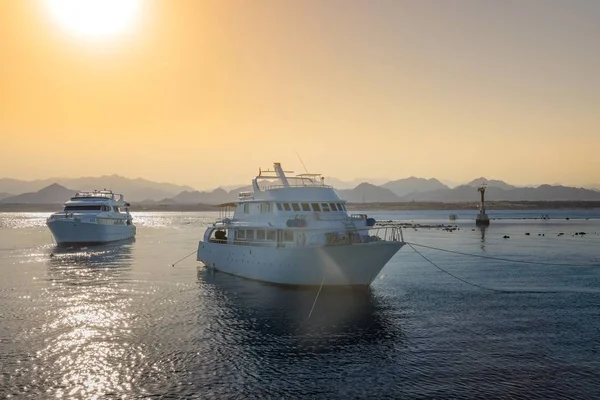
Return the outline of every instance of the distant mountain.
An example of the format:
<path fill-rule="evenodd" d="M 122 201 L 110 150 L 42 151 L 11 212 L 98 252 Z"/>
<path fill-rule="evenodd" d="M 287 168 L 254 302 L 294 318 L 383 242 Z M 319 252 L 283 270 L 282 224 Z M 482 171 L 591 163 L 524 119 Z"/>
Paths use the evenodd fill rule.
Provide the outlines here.
<path fill-rule="evenodd" d="M 233 194 L 231 194 L 222 188 L 218 188 L 210 192 L 190 191 L 183 191 L 170 199 L 179 204 L 217 204 L 229 201 L 233 201 L 237 198 L 237 194 L 233 199 Z"/>
<path fill-rule="evenodd" d="M 348 188 L 349 181 L 341 181 L 334 178 L 326 178 L 325 183 L 334 186 L 341 197 L 350 202 L 409 202 L 413 201 L 426 202 L 471 202 L 480 199 L 476 189 L 483 182 L 487 182 L 486 199 L 501 201 L 578 201 L 593 200 L 600 201 L 600 191 L 559 185 L 543 185 L 535 187 L 517 187 L 500 180 L 490 180 L 483 177 L 475 179 L 468 183 L 451 189 L 438 180 L 412 177 L 387 182 L 379 187 L 372 182 L 364 182 Z M 61 179 L 57 182 L 48 182 L 48 180 L 24 181 L 6 178 L 0 180 L 0 203 L 64 203 L 75 191 L 66 188 L 73 187 L 83 190 L 101 189 L 105 188 L 125 194 L 125 199 L 133 203 L 175 205 L 218 204 L 237 200 L 239 191 L 252 191 L 252 186 L 243 186 L 227 190 L 231 187 L 221 187 L 211 191 L 196 191 L 187 186 L 181 186 L 168 183 L 159 183 L 143 179 L 132 179 L 114 175 L 97 177 L 70 179 Z M 9 193 L 24 193 L 15 196 Z"/>
<path fill-rule="evenodd" d="M 18 194 L 29 192 L 33 192 L 38 190 L 56 181 L 46 182 L 41 180 L 33 181 L 28 181 L 9 178 L 0 178 L 0 192 L 5 192 L 9 193 Z"/>
<path fill-rule="evenodd" d="M 36 192 L 26 193 L 5 198 L 0 201 L 0 203 L 23 204 L 61 204 L 65 202 L 75 195 L 76 190 L 68 189 L 58 184 L 54 183 Z"/>
<path fill-rule="evenodd" d="M 162 199 L 158 201 L 152 201 L 153 202 L 161 204 L 172 204 L 191 205 L 204 204 L 211 205 L 237 201 L 238 199 L 239 192 L 246 191 L 252 191 L 252 186 L 243 186 L 229 191 L 222 188 L 218 188 L 212 191 L 183 191 L 172 197 Z M 145 203 L 151 203 L 150 200 L 146 200 Z"/>
<path fill-rule="evenodd" d="M 380 185 L 386 182 L 386 179 L 370 178 L 357 178 L 350 181 L 346 181 L 338 179 L 334 177 L 325 177 L 324 183 L 332 186 L 337 189 L 353 189 L 358 185 L 364 182 L 368 182 L 375 185 Z"/>
<path fill-rule="evenodd" d="M 477 178 L 466 184 L 468 186 L 474 187 L 478 187 L 482 185 L 484 183 L 489 187 L 494 187 L 501 188 L 507 190 L 515 189 L 517 187 L 500 180 L 488 180 L 487 178 L 481 177 Z"/>
<path fill-rule="evenodd" d="M 235 185 L 222 185 L 217 188 L 219 188 L 223 189 L 229 192 L 229 191 L 238 189 L 239 188 L 244 186 L 246 186 L 242 184 L 239 184 Z"/>
<path fill-rule="evenodd" d="M 33 192 L 45 187 L 53 183 L 57 183 L 66 187 L 76 187 L 82 190 L 109 189 L 119 193 L 123 193 L 126 200 L 137 202 L 147 199 L 152 200 L 159 200 L 166 197 L 170 197 L 186 190 L 190 191 L 195 189 L 188 186 L 177 185 L 169 183 L 160 183 L 140 178 L 135 179 L 127 178 L 117 175 L 106 175 L 98 177 L 68 178 L 54 178 L 31 181 L 25 181 L 7 178 L 0 179 L 0 192 L 18 193 Z"/>
<path fill-rule="evenodd" d="M 434 178 L 428 179 L 412 177 L 401 179 L 384 183 L 381 187 L 389 189 L 398 196 L 404 196 L 413 193 L 420 193 L 443 189 L 448 189 L 448 187 L 436 179 Z"/>
<path fill-rule="evenodd" d="M 560 186 L 542 185 L 535 188 L 528 187 L 511 189 L 507 190 L 499 187 L 488 186 L 485 193 L 486 200 L 495 201 L 600 201 L 600 192 L 588 189 Z M 413 194 L 401 197 L 399 201 L 442 202 L 466 202 L 479 200 L 479 194 L 473 186 L 463 185 L 452 189 L 446 189 L 423 193 Z"/>
<path fill-rule="evenodd" d="M 162 205 L 167 205 L 178 204 L 177 201 L 176 201 L 171 198 L 166 198 L 156 202 L 155 203 Z"/>
<path fill-rule="evenodd" d="M 341 198 L 349 202 L 361 203 L 366 202 L 396 202 L 400 200 L 398 196 L 388 189 L 365 182 L 363 182 L 353 189 L 337 190 L 338 193 Z"/>
<path fill-rule="evenodd" d="M 461 185 L 461 183 L 456 181 L 444 179 L 440 179 L 440 182 L 447 186 L 447 187 L 452 188 L 456 187 Z"/>

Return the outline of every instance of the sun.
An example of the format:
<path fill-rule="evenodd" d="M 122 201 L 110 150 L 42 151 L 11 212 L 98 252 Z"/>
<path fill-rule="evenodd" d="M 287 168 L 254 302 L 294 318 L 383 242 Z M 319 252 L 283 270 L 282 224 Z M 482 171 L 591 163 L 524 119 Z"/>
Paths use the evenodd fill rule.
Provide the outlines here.
<path fill-rule="evenodd" d="M 125 31 L 131 27 L 139 12 L 141 4 L 141 0 L 44 0 L 50 11 L 60 25 L 73 34 L 80 37 L 91 38 L 103 38 L 119 34 Z"/>

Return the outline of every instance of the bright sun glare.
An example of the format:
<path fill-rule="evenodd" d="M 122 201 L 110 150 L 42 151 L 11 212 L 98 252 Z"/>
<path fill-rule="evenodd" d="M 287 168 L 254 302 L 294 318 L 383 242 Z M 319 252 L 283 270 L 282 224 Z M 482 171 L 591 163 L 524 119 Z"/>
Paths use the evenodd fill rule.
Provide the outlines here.
<path fill-rule="evenodd" d="M 54 16 L 60 24 L 62 26 L 77 36 L 82 36 L 90 38 L 100 38 L 121 33 L 132 26 L 134 20 L 137 15 L 141 4 L 141 0 L 45 0 L 45 2 Z"/>

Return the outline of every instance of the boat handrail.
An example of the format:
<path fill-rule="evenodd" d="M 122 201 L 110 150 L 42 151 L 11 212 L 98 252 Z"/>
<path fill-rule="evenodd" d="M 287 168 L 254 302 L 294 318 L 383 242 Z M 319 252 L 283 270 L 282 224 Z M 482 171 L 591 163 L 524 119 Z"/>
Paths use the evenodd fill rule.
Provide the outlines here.
<path fill-rule="evenodd" d="M 254 192 L 249 191 L 245 191 L 243 192 L 239 192 L 238 197 L 240 199 L 252 199 L 254 196 Z"/>
<path fill-rule="evenodd" d="M 307 246 L 311 247 L 318 246 L 326 246 L 345 245 L 370 243 L 375 242 L 404 242 L 403 233 L 401 226 L 384 226 L 380 227 L 375 227 L 357 228 L 341 233 L 338 231 L 333 231 L 322 233 L 316 233 L 310 236 L 307 241 Z M 328 239 L 328 234 L 331 234 L 331 239 Z"/>
<path fill-rule="evenodd" d="M 381 227 L 372 227 L 352 229 L 344 232 L 340 231 L 331 231 L 331 228 L 322 230 L 309 236 L 303 235 L 295 240 L 280 242 L 269 240 L 244 239 L 234 238 L 222 239 L 210 238 L 211 242 L 222 244 L 273 247 L 309 247 L 332 246 L 363 244 L 382 242 L 404 242 L 402 228 L 399 226 L 383 226 Z M 213 227 L 212 230 L 229 229 L 226 227 Z M 261 229 L 261 227 L 257 227 L 254 229 Z M 300 229 L 299 233 L 304 233 Z"/>
<path fill-rule="evenodd" d="M 92 198 L 111 199 L 117 201 L 123 201 L 124 199 L 123 194 L 115 193 L 111 190 L 96 190 L 92 191 L 82 191 L 76 192 L 75 196 L 70 199 L 88 198 Z M 116 199 L 115 196 L 119 196 Z"/>
<path fill-rule="evenodd" d="M 277 189 L 294 187 L 295 188 L 303 187 L 306 188 L 312 188 L 316 187 L 323 188 L 333 188 L 333 186 L 322 183 L 302 184 L 297 184 L 289 183 L 288 185 L 280 184 L 274 184 L 268 185 L 261 187 L 261 190 L 266 191 Z"/>

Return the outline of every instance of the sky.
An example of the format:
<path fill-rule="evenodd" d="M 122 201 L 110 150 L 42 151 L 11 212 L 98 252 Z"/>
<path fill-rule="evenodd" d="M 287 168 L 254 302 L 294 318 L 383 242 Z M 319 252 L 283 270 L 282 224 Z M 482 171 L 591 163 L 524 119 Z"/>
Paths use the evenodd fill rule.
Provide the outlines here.
<path fill-rule="evenodd" d="M 66 21 L 57 17 L 56 0 L 0 1 L 0 177 L 27 179 L 115 174 L 207 188 L 248 182 L 260 168 L 267 168 L 275 161 L 296 172 L 305 172 L 298 154 L 309 171 L 346 180 L 367 177 L 392 180 L 412 176 L 463 182 L 482 176 L 516 184 L 557 183 L 576 185 L 600 184 L 600 1 L 590 0 L 476 0 L 470 1 L 448 0 L 365 0 L 141 1 L 120 32 L 95 35 L 81 31 L 93 26 L 109 29 L 123 10 L 82 14 L 71 10 Z"/>

